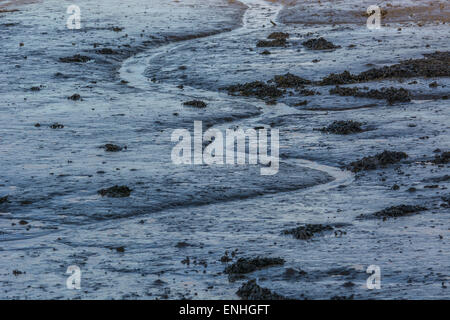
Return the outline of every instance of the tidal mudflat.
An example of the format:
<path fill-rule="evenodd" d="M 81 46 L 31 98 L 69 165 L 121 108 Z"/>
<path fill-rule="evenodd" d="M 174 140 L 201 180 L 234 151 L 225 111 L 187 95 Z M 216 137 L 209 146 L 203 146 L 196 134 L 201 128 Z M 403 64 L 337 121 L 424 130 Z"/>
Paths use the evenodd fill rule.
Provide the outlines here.
<path fill-rule="evenodd" d="M 366 27 L 368 1 L 277 2 L 260 0 L 119 1 L 76 1 L 81 9 L 81 30 L 67 29 L 66 3 L 54 0 L 19 3 L 0 2 L 0 167 L 0 298 L 5 299 L 370 299 L 448 299 L 450 260 L 448 246 L 450 225 L 449 160 L 450 78 L 449 6 L 445 1 L 384 1 L 377 4 L 383 9 L 381 29 L 371 30 Z M 207 128 L 260 128 L 280 130 L 280 168 L 275 176 L 260 176 L 258 166 L 173 165 L 171 134 L 177 128 L 193 130 L 193 121 L 202 121 Z M 82 270 L 81 290 L 66 289 L 67 268 L 74 264 Z M 367 290 L 367 269 L 372 264 L 381 269 L 381 289 Z"/>

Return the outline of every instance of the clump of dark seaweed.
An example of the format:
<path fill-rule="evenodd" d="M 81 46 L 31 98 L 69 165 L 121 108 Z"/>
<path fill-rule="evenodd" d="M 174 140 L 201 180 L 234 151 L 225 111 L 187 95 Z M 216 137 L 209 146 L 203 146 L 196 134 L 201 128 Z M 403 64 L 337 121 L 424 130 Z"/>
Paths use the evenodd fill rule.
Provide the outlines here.
<path fill-rule="evenodd" d="M 84 63 L 90 61 L 91 59 L 90 57 L 79 55 L 81 54 L 76 54 L 76 55 L 69 57 L 65 57 L 59 58 L 60 61 L 64 63 Z"/>
<path fill-rule="evenodd" d="M 384 66 L 380 68 L 372 68 L 357 75 L 353 75 L 346 71 L 340 74 L 331 74 L 318 83 L 321 85 L 332 85 L 347 84 L 377 80 L 397 78 L 434 77 L 450 77 L 450 52 L 437 52 L 429 54 L 424 54 L 425 58 L 405 60 L 390 66 Z"/>
<path fill-rule="evenodd" d="M 426 208 L 421 206 L 413 205 L 399 205 L 397 206 L 393 206 L 374 213 L 369 215 L 361 215 L 357 217 L 360 218 L 380 218 L 384 220 L 388 219 L 389 218 L 394 218 L 412 215 L 428 209 Z"/>
<path fill-rule="evenodd" d="M 226 267 L 224 271 L 227 274 L 244 274 L 248 273 L 268 267 L 276 265 L 283 265 L 285 261 L 281 258 L 275 258 L 257 257 L 255 258 L 239 258 L 236 262 L 231 265 Z"/>
<path fill-rule="evenodd" d="M 50 125 L 50 128 L 55 129 L 63 129 L 64 127 L 64 125 L 62 124 L 57 123 L 53 123 L 54 124 Z"/>
<path fill-rule="evenodd" d="M 364 91 L 360 88 L 355 87 L 351 88 L 345 87 L 340 87 L 338 86 L 330 90 L 330 94 L 336 94 L 342 96 L 349 96 L 369 98 L 378 99 L 386 99 L 390 105 L 396 102 L 407 102 L 411 101 L 411 95 L 409 91 L 403 88 L 395 88 L 393 87 L 377 89 L 372 89 L 368 91 Z"/>
<path fill-rule="evenodd" d="M 203 108 L 207 107 L 207 105 L 204 101 L 198 100 L 191 100 L 193 101 L 188 101 L 183 103 L 183 105 L 188 106 L 194 107 L 197 108 Z"/>
<path fill-rule="evenodd" d="M 275 32 L 271 33 L 268 37 L 268 39 L 288 39 L 290 37 L 289 33 L 279 32 Z"/>
<path fill-rule="evenodd" d="M 346 167 L 353 172 L 359 172 L 365 170 L 374 170 L 380 167 L 385 167 L 391 164 L 394 164 L 409 156 L 403 152 L 389 151 L 386 150 L 374 156 L 365 157 L 357 161 L 351 163 Z"/>
<path fill-rule="evenodd" d="M 306 224 L 292 229 L 288 229 L 283 231 L 283 234 L 288 235 L 293 235 L 296 239 L 303 240 L 308 240 L 312 238 L 315 234 L 320 233 L 326 231 L 331 231 L 335 228 L 329 225 L 315 224 Z"/>
<path fill-rule="evenodd" d="M 445 151 L 447 152 L 443 152 L 439 155 L 440 154 L 436 154 L 434 159 L 431 162 L 435 164 L 448 164 L 450 161 L 450 151 Z"/>
<path fill-rule="evenodd" d="M 131 193 L 132 190 L 126 186 L 119 186 L 117 185 L 112 187 L 104 189 L 99 190 L 98 193 L 99 194 L 103 197 L 105 196 L 114 198 L 129 197 Z"/>
<path fill-rule="evenodd" d="M 283 95 L 283 91 L 279 90 L 276 86 L 267 84 L 263 82 L 259 81 L 255 81 L 249 83 L 233 85 L 226 88 L 229 94 L 237 94 L 245 96 L 255 96 L 261 99 L 268 98 L 277 98 Z"/>
<path fill-rule="evenodd" d="M 105 149 L 105 151 L 110 152 L 118 152 L 123 150 L 125 148 L 114 144 L 106 144 L 100 147 L 101 148 Z"/>
<path fill-rule="evenodd" d="M 256 46 L 259 47 L 283 47 L 287 46 L 287 40 L 284 38 L 278 38 L 280 39 L 268 40 L 260 40 L 258 41 Z"/>
<path fill-rule="evenodd" d="M 338 120 L 340 121 L 335 121 L 326 127 L 320 128 L 322 129 L 316 129 L 323 132 L 345 135 L 362 132 L 365 131 L 361 128 L 362 124 L 363 123 L 351 120 Z"/>
<path fill-rule="evenodd" d="M 322 37 L 315 39 L 310 39 L 302 43 L 304 46 L 312 50 L 328 50 L 340 48 L 340 46 L 337 46 Z"/>
<path fill-rule="evenodd" d="M 311 81 L 292 74 L 291 73 L 287 73 L 284 75 L 276 75 L 272 81 L 278 86 L 276 87 L 286 88 L 290 88 L 303 87 L 304 85 L 311 84 Z"/>
<path fill-rule="evenodd" d="M 287 298 L 271 291 L 270 289 L 260 287 L 256 282 L 257 281 L 253 279 L 245 283 L 240 287 L 236 293 L 241 299 L 246 300 L 286 300 Z"/>

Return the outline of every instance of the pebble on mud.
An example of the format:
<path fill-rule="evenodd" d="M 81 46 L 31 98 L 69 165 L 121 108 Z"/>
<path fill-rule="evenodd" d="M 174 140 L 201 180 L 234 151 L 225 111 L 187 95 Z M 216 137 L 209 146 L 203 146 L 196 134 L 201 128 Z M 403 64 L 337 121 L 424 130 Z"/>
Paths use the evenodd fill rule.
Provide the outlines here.
<path fill-rule="evenodd" d="M 296 228 L 284 230 L 283 231 L 282 233 L 286 235 L 293 235 L 295 239 L 303 240 L 307 240 L 311 239 L 314 235 L 318 233 L 322 233 L 324 231 L 331 231 L 334 229 L 332 226 L 319 224 L 306 224 Z"/>
<path fill-rule="evenodd" d="M 246 300 L 286 300 L 287 298 L 276 293 L 273 293 L 270 289 L 260 287 L 256 282 L 257 281 L 253 279 L 245 283 L 240 287 L 236 293 L 241 299 Z"/>
<path fill-rule="evenodd" d="M 365 157 L 357 161 L 350 163 L 346 168 L 351 171 L 355 173 L 359 172 L 363 170 L 374 170 L 380 167 L 384 167 L 391 164 L 394 164 L 402 160 L 408 158 L 407 154 L 403 152 L 389 151 L 386 150 L 381 153 L 374 155 L 376 156 L 371 156 Z"/>
<path fill-rule="evenodd" d="M 81 100 L 81 96 L 78 94 L 73 94 L 73 95 L 68 97 L 67 99 L 74 101 L 78 101 Z"/>
<path fill-rule="evenodd" d="M 235 263 L 231 265 L 226 267 L 224 271 L 227 274 L 244 274 L 268 267 L 276 265 L 282 265 L 286 262 L 281 258 L 271 258 L 257 257 L 255 258 L 239 258 Z"/>
<path fill-rule="evenodd" d="M 364 131 L 361 127 L 362 123 L 356 121 L 350 120 L 338 120 L 340 121 L 335 121 L 326 127 L 321 128 L 319 129 L 315 129 L 323 132 L 337 134 L 345 135 L 350 134 L 363 132 Z"/>
<path fill-rule="evenodd" d="M 99 190 L 98 193 L 99 194 L 103 197 L 105 196 L 115 198 L 129 197 L 132 191 L 131 189 L 126 186 L 119 186 L 117 185 L 112 187 L 104 189 Z"/>

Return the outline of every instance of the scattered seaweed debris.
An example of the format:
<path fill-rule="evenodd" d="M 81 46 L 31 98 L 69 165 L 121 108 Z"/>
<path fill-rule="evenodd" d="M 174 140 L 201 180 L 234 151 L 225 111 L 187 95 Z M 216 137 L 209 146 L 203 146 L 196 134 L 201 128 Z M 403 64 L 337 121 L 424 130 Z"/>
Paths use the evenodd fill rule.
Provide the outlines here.
<path fill-rule="evenodd" d="M 259 40 L 256 45 L 258 47 L 286 47 L 287 45 L 287 40 L 284 38 L 278 38 L 280 39 L 268 40 Z"/>
<path fill-rule="evenodd" d="M 346 168 L 351 171 L 355 173 L 365 170 L 374 170 L 380 167 L 385 167 L 391 164 L 395 164 L 403 159 L 409 158 L 407 154 L 403 152 L 389 151 L 386 150 L 381 153 L 374 155 L 376 156 L 371 156 L 365 157 L 357 161 L 350 163 Z"/>
<path fill-rule="evenodd" d="M 272 81 L 271 79 L 269 82 L 273 82 L 275 83 L 277 87 L 286 88 L 294 88 L 303 87 L 304 85 L 311 84 L 311 81 L 300 77 L 290 73 L 286 73 L 285 75 L 275 75 L 275 76 Z"/>
<path fill-rule="evenodd" d="M 63 57 L 59 58 L 60 62 L 67 63 L 85 63 L 91 60 L 91 58 L 86 56 L 83 56 L 79 54 L 76 54 L 76 55 L 69 57 Z"/>
<path fill-rule="evenodd" d="M 2 204 L 8 202 L 8 196 L 3 196 L 5 197 L 0 197 L 0 204 Z"/>
<path fill-rule="evenodd" d="M 283 296 L 273 292 L 269 289 L 261 287 L 257 284 L 255 278 L 245 283 L 240 287 L 236 293 L 242 300 L 287 300 L 287 298 Z"/>
<path fill-rule="evenodd" d="M 207 107 L 207 103 L 203 102 L 205 101 L 197 100 L 191 100 L 193 101 L 188 101 L 183 103 L 183 105 L 188 106 L 194 107 L 197 108 L 203 108 Z"/>
<path fill-rule="evenodd" d="M 344 135 L 358 133 L 365 131 L 361 128 L 362 124 L 363 123 L 351 120 L 338 120 L 340 121 L 335 121 L 326 127 L 325 127 L 318 129 L 314 129 L 316 130 L 328 133 L 339 134 Z"/>
<path fill-rule="evenodd" d="M 106 152 L 117 152 L 121 151 L 125 148 L 126 150 L 126 147 L 122 147 L 117 145 L 111 144 L 106 144 L 100 147 L 101 148 L 105 149 Z"/>
<path fill-rule="evenodd" d="M 102 189 L 98 191 L 98 195 L 99 194 L 103 197 L 105 196 L 115 198 L 129 197 L 131 193 L 132 190 L 126 186 L 119 186 L 117 185 L 106 189 Z"/>
<path fill-rule="evenodd" d="M 54 123 L 48 127 L 52 128 L 50 129 L 63 129 L 64 127 L 64 125 L 58 123 Z"/>
<path fill-rule="evenodd" d="M 303 45 L 309 49 L 314 50 L 330 50 L 334 49 L 341 48 L 341 46 L 337 46 L 322 37 L 315 39 L 310 39 L 301 43 Z"/>
<path fill-rule="evenodd" d="M 268 37 L 268 39 L 288 39 L 290 37 L 289 33 L 279 32 L 275 32 L 271 33 Z"/>
<path fill-rule="evenodd" d="M 267 84 L 263 82 L 259 81 L 255 81 L 249 83 L 233 85 L 226 88 L 226 89 L 230 95 L 239 94 L 245 96 L 255 96 L 261 99 L 268 98 L 277 98 L 283 95 L 283 91 L 279 90 L 276 86 Z"/>
<path fill-rule="evenodd" d="M 331 231 L 335 228 L 329 225 L 315 224 L 306 224 L 301 226 L 291 229 L 284 230 L 282 233 L 286 235 L 293 235 L 295 239 L 304 240 L 308 240 L 312 238 L 315 234 L 324 232 L 325 231 Z"/>
<path fill-rule="evenodd" d="M 281 258 L 271 258 L 257 257 L 255 258 L 239 258 L 235 263 L 231 265 L 226 267 L 224 271 L 227 274 L 244 274 L 248 273 L 268 267 L 276 265 L 282 265 L 286 262 Z"/>
<path fill-rule="evenodd" d="M 105 55 L 109 55 L 116 54 L 117 52 L 110 48 L 102 48 L 102 49 L 95 51 L 99 54 Z"/>
<path fill-rule="evenodd" d="M 68 99 L 73 101 L 77 101 L 81 100 L 81 96 L 80 95 L 76 93 L 77 94 L 73 94 L 73 95 L 68 97 Z"/>
<path fill-rule="evenodd" d="M 333 85 L 357 83 L 366 82 L 375 80 L 423 77 L 429 78 L 432 77 L 450 77 L 450 51 L 442 52 L 437 51 L 434 53 L 428 54 L 424 54 L 425 58 L 405 60 L 390 66 L 384 66 L 380 68 L 372 68 L 357 75 L 352 74 L 348 71 L 338 74 L 333 73 L 326 77 L 317 84 L 322 85 Z"/>
<path fill-rule="evenodd" d="M 431 162 L 434 164 L 440 165 L 441 164 L 448 164 L 450 161 L 450 151 L 445 151 L 447 152 L 443 152 L 439 155 L 440 154 L 436 154 L 434 159 Z"/>
<path fill-rule="evenodd" d="M 366 215 L 360 214 L 357 218 L 361 219 L 380 218 L 384 220 L 385 220 L 389 218 L 394 218 L 412 215 L 428 209 L 426 208 L 421 206 L 413 205 L 399 205 L 397 206 L 393 206 L 374 213 L 372 214 Z"/>
<path fill-rule="evenodd" d="M 393 87 L 377 89 L 372 89 L 368 91 L 364 91 L 359 88 L 355 87 L 351 88 L 337 86 L 329 90 L 330 94 L 336 94 L 342 96 L 349 96 L 369 98 L 378 99 L 386 99 L 390 105 L 396 102 L 411 102 L 411 95 L 409 91 L 403 88 L 398 89 Z"/>
<path fill-rule="evenodd" d="M 271 53 L 271 52 L 267 50 L 263 50 L 265 51 L 261 52 L 261 55 L 270 55 Z"/>

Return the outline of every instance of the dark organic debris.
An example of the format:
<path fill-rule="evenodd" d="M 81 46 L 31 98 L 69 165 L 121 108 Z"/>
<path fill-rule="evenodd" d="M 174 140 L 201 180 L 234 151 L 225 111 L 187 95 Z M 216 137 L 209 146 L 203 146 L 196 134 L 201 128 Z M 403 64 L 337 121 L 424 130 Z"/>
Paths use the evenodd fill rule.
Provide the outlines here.
<path fill-rule="evenodd" d="M 435 157 L 431 162 L 434 164 L 448 164 L 450 161 L 450 151 L 445 151 L 447 152 L 443 152 L 439 155 L 440 154 L 435 155 Z"/>
<path fill-rule="evenodd" d="M 337 46 L 322 37 L 315 39 L 310 39 L 302 43 L 304 46 L 312 50 L 327 50 L 340 48 L 342 46 Z"/>
<path fill-rule="evenodd" d="M 241 299 L 246 300 L 286 300 L 287 298 L 276 293 L 273 293 L 270 289 L 260 287 L 256 282 L 257 281 L 253 279 L 245 283 L 240 287 L 236 293 Z"/>
<path fill-rule="evenodd" d="M 105 55 L 109 55 L 116 54 L 116 53 L 113 49 L 109 48 L 102 48 L 102 49 L 95 51 L 99 54 Z"/>
<path fill-rule="evenodd" d="M 3 196 L 5 197 L 0 197 L 0 204 L 2 204 L 8 202 L 8 196 Z"/>
<path fill-rule="evenodd" d="M 362 132 L 365 131 L 361 128 L 362 124 L 362 123 L 356 121 L 350 120 L 338 120 L 340 121 L 335 121 L 328 126 L 317 130 L 329 133 L 345 135 L 350 134 Z"/>
<path fill-rule="evenodd" d="M 90 61 L 91 59 L 90 57 L 79 55 L 81 54 L 77 54 L 71 57 L 65 57 L 59 58 L 60 61 L 64 63 L 84 63 Z"/>
<path fill-rule="evenodd" d="M 283 265 L 285 261 L 281 258 L 271 258 L 258 257 L 254 258 L 239 258 L 235 263 L 231 265 L 226 267 L 224 271 L 227 274 L 244 274 L 268 267 L 276 265 Z"/>
<path fill-rule="evenodd" d="M 277 98 L 283 95 L 283 91 L 279 90 L 276 86 L 267 84 L 263 82 L 259 81 L 255 81 L 249 83 L 233 85 L 227 88 L 229 95 L 235 94 L 239 94 L 245 96 L 255 96 L 261 99 L 263 99 L 267 97 L 272 98 Z"/>
<path fill-rule="evenodd" d="M 188 106 L 190 106 L 198 108 L 203 108 L 207 107 L 207 105 L 204 101 L 198 100 L 191 100 L 193 101 L 188 101 L 183 103 L 183 105 Z"/>
<path fill-rule="evenodd" d="M 125 247 L 122 246 L 120 247 L 115 248 L 116 251 L 120 253 L 124 253 L 125 251 Z"/>
<path fill-rule="evenodd" d="M 347 70 L 340 74 L 331 74 L 318 83 L 321 85 L 331 85 L 346 84 L 376 80 L 399 78 L 430 77 L 450 77 L 450 51 L 440 52 L 437 52 L 429 54 L 424 54 L 425 58 L 405 60 L 393 65 L 379 68 L 373 68 L 356 75 L 350 74 Z"/>
<path fill-rule="evenodd" d="M 271 33 L 268 37 L 268 39 L 288 39 L 290 37 L 289 33 L 278 32 L 275 32 Z"/>
<path fill-rule="evenodd" d="M 14 276 L 18 276 L 24 273 L 24 272 L 17 270 L 13 270 L 12 272 Z"/>
<path fill-rule="evenodd" d="M 182 241 L 183 242 L 179 242 L 174 246 L 177 248 L 185 248 L 190 246 L 192 245 L 186 242 Z"/>
<path fill-rule="evenodd" d="M 263 50 L 265 51 L 261 52 L 261 55 L 270 55 L 271 53 L 271 52 L 267 50 Z"/>
<path fill-rule="evenodd" d="M 396 102 L 407 102 L 411 101 L 411 96 L 409 91 L 403 88 L 398 89 L 393 87 L 387 88 L 376 89 L 372 89 L 368 91 L 364 91 L 356 87 L 350 88 L 338 86 L 330 90 L 330 94 L 336 94 L 342 96 L 349 96 L 369 98 L 378 99 L 386 99 L 390 105 Z"/>
<path fill-rule="evenodd" d="M 117 185 L 106 189 L 102 189 L 98 191 L 98 195 L 99 194 L 103 197 L 105 196 L 114 198 L 129 197 L 131 193 L 132 190 L 126 186 L 119 186 Z"/>
<path fill-rule="evenodd" d="M 101 148 L 105 149 L 105 151 L 110 152 L 118 152 L 123 150 L 124 148 L 120 146 L 112 144 L 106 144 L 100 147 Z"/>
<path fill-rule="evenodd" d="M 67 98 L 70 100 L 77 101 L 81 100 L 81 96 L 78 94 L 74 94 L 71 96 Z"/>
<path fill-rule="evenodd" d="M 411 205 L 399 205 L 397 206 L 393 206 L 374 213 L 373 214 L 365 215 L 361 215 L 357 217 L 360 218 L 382 218 L 384 221 L 388 218 L 394 218 L 411 215 L 415 214 L 419 212 L 427 210 L 427 208 L 421 206 Z"/>
<path fill-rule="evenodd" d="M 314 235 L 315 234 L 320 233 L 324 231 L 330 231 L 334 229 L 333 227 L 329 225 L 315 224 L 306 224 L 293 229 L 284 230 L 282 234 L 289 235 L 293 235 L 296 239 L 303 240 L 307 240 L 311 239 Z"/>
<path fill-rule="evenodd" d="M 272 81 L 275 82 L 275 83 L 277 87 L 286 88 L 293 88 L 302 87 L 307 84 L 311 84 L 311 81 L 292 74 L 288 73 L 284 75 L 276 75 Z"/>
<path fill-rule="evenodd" d="M 64 128 L 64 125 L 57 123 L 53 123 L 55 124 L 50 125 L 50 128 L 55 129 L 60 129 Z"/>
<path fill-rule="evenodd" d="M 111 28 L 112 31 L 116 32 L 120 32 L 124 29 L 121 27 L 120 27 L 115 26 Z"/>
<path fill-rule="evenodd" d="M 365 157 L 357 161 L 350 163 L 347 167 L 347 169 L 355 173 L 364 170 L 374 170 L 380 167 L 384 167 L 391 164 L 394 164 L 408 157 L 407 153 L 402 152 L 388 151 L 386 150 L 374 156 Z"/>
<path fill-rule="evenodd" d="M 283 47 L 287 46 L 287 42 L 285 38 L 278 38 L 280 39 L 268 40 L 260 40 L 258 41 L 256 46 L 259 47 Z"/>
<path fill-rule="evenodd" d="M 41 89 L 41 88 L 37 86 L 34 86 L 29 89 L 32 91 L 40 91 Z"/>

